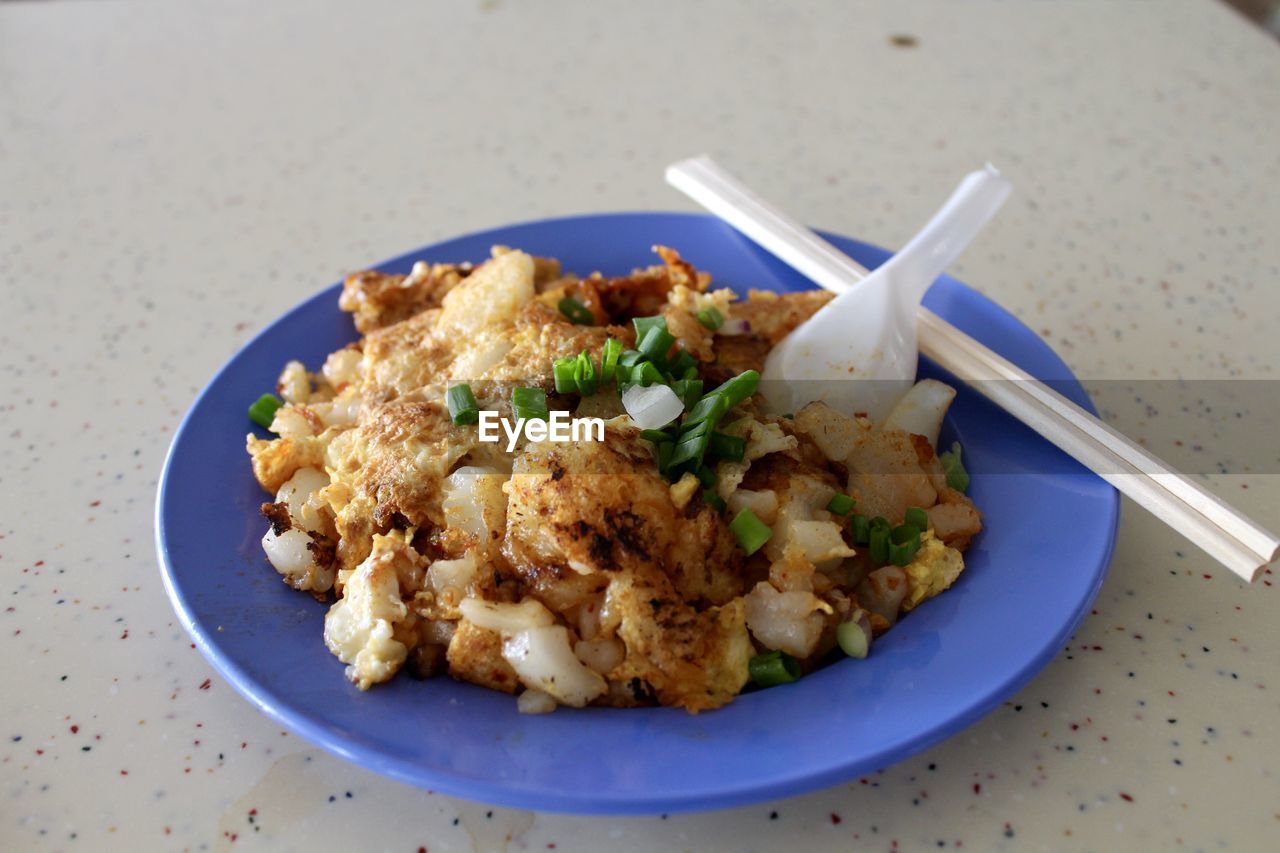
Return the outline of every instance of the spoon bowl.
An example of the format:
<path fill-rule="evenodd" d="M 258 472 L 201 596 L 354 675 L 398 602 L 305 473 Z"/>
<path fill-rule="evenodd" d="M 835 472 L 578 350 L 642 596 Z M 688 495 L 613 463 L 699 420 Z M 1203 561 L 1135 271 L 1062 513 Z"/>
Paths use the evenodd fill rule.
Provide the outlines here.
<path fill-rule="evenodd" d="M 770 410 L 779 413 L 797 411 L 808 403 L 819 399 L 841 412 L 865 414 L 879 424 L 914 382 L 917 365 L 917 309 L 930 284 L 961 254 L 1001 206 L 1013 187 L 995 168 L 989 165 L 968 175 L 922 230 L 898 253 L 856 285 L 843 292 L 788 335 L 769 353 L 760 389 Z"/>

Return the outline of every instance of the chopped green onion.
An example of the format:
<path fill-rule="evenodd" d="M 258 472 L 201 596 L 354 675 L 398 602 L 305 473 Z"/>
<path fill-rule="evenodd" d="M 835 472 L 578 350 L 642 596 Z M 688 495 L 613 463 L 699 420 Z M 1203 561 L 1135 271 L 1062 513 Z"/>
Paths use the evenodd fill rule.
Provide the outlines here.
<path fill-rule="evenodd" d="M 593 361 L 587 352 L 583 351 L 577 356 L 574 366 L 573 376 L 580 394 L 587 396 L 595 394 L 598 386 L 598 375 Z"/>
<path fill-rule="evenodd" d="M 852 511 L 855 506 L 855 502 L 853 498 L 846 494 L 838 493 L 831 498 L 825 508 L 830 512 L 837 515 L 847 515 Z"/>
<path fill-rule="evenodd" d="M 904 522 L 915 527 L 922 532 L 929 528 L 929 522 L 927 513 L 923 509 L 916 507 L 911 507 L 906 510 Z"/>
<path fill-rule="evenodd" d="M 695 436 L 708 436 L 713 430 L 714 425 L 710 418 L 695 422 L 691 422 L 687 420 L 680 426 L 680 433 L 681 437 Z"/>
<path fill-rule="evenodd" d="M 882 517 L 877 516 L 870 521 L 869 525 L 868 548 L 871 559 L 879 565 L 889 561 L 889 549 L 891 530 L 887 520 Z"/>
<path fill-rule="evenodd" d="M 644 360 L 644 356 L 636 350 L 632 349 L 628 349 L 621 352 L 617 362 L 617 367 L 630 369 Z"/>
<path fill-rule="evenodd" d="M 579 389 L 574 375 L 577 359 L 570 357 L 555 359 L 553 366 L 553 372 L 555 384 L 555 390 L 559 393 L 577 393 Z"/>
<path fill-rule="evenodd" d="M 676 444 L 669 441 L 657 444 L 658 465 L 659 473 L 663 475 L 667 474 L 671 467 L 671 460 Z"/>
<path fill-rule="evenodd" d="M 888 561 L 899 566 L 908 566 L 921 546 L 921 533 L 918 527 L 908 524 L 903 524 L 893 529 L 890 534 L 888 548 L 889 553 Z"/>
<path fill-rule="evenodd" d="M 949 450 L 938 455 L 945 474 L 948 487 L 960 492 L 965 492 L 969 486 L 970 478 L 962 463 L 962 450 L 959 442 L 954 442 Z"/>
<path fill-rule="evenodd" d="M 248 416 L 255 423 L 264 428 L 269 429 L 272 423 L 276 411 L 283 405 L 283 401 L 275 395 L 268 393 L 260 396 L 248 409 Z"/>
<path fill-rule="evenodd" d="M 607 338 L 601 351 L 600 380 L 607 383 L 614 380 L 622 349 L 621 342 L 613 338 Z"/>
<path fill-rule="evenodd" d="M 558 304 L 559 311 L 571 322 L 580 325 L 590 325 L 594 323 L 594 314 L 580 301 L 572 297 L 563 297 Z"/>
<path fill-rule="evenodd" d="M 705 453 L 710 439 L 709 432 L 701 432 L 695 431 L 682 434 L 674 449 L 670 462 L 670 466 L 682 465 L 687 462 L 692 462 L 695 466 L 700 464 Z"/>
<path fill-rule="evenodd" d="M 723 498 L 713 489 L 707 488 L 702 493 L 702 497 L 703 501 L 721 513 L 725 512 L 727 506 Z"/>
<path fill-rule="evenodd" d="M 701 422 L 717 423 L 729 409 L 727 398 L 722 395 L 704 395 L 688 412 L 684 421 L 682 428 L 689 428 Z"/>
<path fill-rule="evenodd" d="M 644 361 L 634 366 L 631 370 L 630 379 L 632 383 L 647 386 L 664 383 L 664 378 L 658 368 L 652 362 Z"/>
<path fill-rule="evenodd" d="M 728 380 L 703 397 L 716 395 L 725 397 L 728 402 L 727 410 L 734 408 L 752 395 L 757 390 L 761 374 L 754 370 L 748 370 Z"/>
<path fill-rule="evenodd" d="M 670 360 L 668 371 L 672 376 L 682 378 L 691 368 L 695 370 L 695 377 L 696 373 L 697 361 L 687 350 L 679 349 L 676 356 Z"/>
<path fill-rule="evenodd" d="M 870 520 L 867 515 L 859 514 L 854 514 L 850 520 L 853 544 L 858 545 L 868 545 L 870 533 Z"/>
<path fill-rule="evenodd" d="M 673 435 L 663 430 L 653 429 L 644 429 L 639 434 L 640 438 L 655 444 L 667 443 L 675 441 Z"/>
<path fill-rule="evenodd" d="M 665 363 L 667 353 L 675 342 L 675 337 L 663 327 L 653 326 L 645 333 L 644 337 L 638 340 L 637 348 L 641 354 L 652 361 Z"/>
<path fill-rule="evenodd" d="M 707 450 L 717 458 L 735 462 L 744 459 L 746 443 L 745 439 L 719 432 L 712 432 Z"/>
<path fill-rule="evenodd" d="M 751 510 L 745 508 L 738 513 L 729 526 L 738 544 L 747 555 L 755 554 L 773 535 L 773 531 L 755 516 Z"/>
<path fill-rule="evenodd" d="M 655 327 L 660 328 L 664 331 L 667 331 L 667 322 L 664 316 L 659 315 L 647 317 L 637 317 L 633 318 L 633 323 L 635 330 L 637 343 L 642 341 L 651 328 Z"/>
<path fill-rule="evenodd" d="M 704 465 L 698 468 L 694 473 L 705 488 L 711 488 L 715 486 L 717 482 L 718 476 L 714 470 Z"/>
<path fill-rule="evenodd" d="M 837 626 L 836 635 L 838 646 L 850 657 L 862 659 L 867 657 L 872 639 L 872 634 L 868 615 L 865 611 L 857 610 L 848 619 Z"/>
<path fill-rule="evenodd" d="M 703 386 L 703 381 L 696 379 L 682 379 L 671 382 L 670 387 L 683 402 L 686 408 L 690 408 L 696 404 L 701 395 Z"/>
<path fill-rule="evenodd" d="M 770 687 L 795 682 L 802 676 L 801 668 L 795 658 L 779 650 L 775 650 L 750 658 L 749 663 L 749 674 L 753 682 L 760 687 Z"/>
<path fill-rule="evenodd" d="M 686 369 L 680 377 L 684 380 L 695 380 L 698 376 L 698 367 L 695 365 Z"/>
<path fill-rule="evenodd" d="M 547 404 L 545 392 L 540 388 L 532 387 L 518 387 L 513 390 L 512 397 L 512 407 L 517 419 L 534 420 L 548 420 L 550 414 Z"/>
<path fill-rule="evenodd" d="M 478 422 L 479 418 L 478 404 L 468 384 L 458 384 L 449 388 L 446 397 L 447 404 L 452 422 L 456 425 L 473 424 Z"/>
<path fill-rule="evenodd" d="M 701 310 L 697 313 L 697 318 L 702 325 L 708 329 L 713 330 L 717 330 L 724 324 L 724 316 L 714 307 L 708 307 Z"/>

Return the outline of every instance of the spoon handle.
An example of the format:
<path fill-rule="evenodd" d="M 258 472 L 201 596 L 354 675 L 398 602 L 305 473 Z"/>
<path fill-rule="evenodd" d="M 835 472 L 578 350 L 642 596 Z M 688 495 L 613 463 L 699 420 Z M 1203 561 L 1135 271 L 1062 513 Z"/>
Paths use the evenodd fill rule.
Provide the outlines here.
<path fill-rule="evenodd" d="M 994 215 L 1011 192 L 1012 184 L 988 163 L 984 168 L 968 174 L 944 204 L 920 232 L 886 263 L 886 272 L 891 268 L 899 287 L 910 288 L 910 292 L 898 292 L 895 297 L 903 304 L 918 305 L 931 284 L 969 245 Z"/>

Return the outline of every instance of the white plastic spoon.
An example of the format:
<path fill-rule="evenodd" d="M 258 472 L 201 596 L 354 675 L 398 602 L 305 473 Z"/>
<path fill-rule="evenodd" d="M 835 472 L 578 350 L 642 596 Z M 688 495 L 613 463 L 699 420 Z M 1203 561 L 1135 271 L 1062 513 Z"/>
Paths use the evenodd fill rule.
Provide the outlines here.
<path fill-rule="evenodd" d="M 1011 191 L 1011 184 L 989 165 L 966 176 L 945 204 L 907 245 L 858 284 L 839 295 L 776 345 L 767 359 L 760 387 L 770 408 L 777 412 L 795 412 L 811 401 L 821 400 L 842 413 L 866 413 L 875 423 L 883 420 L 914 382 L 917 368 L 917 309 L 930 285 L 963 251 L 997 211 Z"/>
<path fill-rule="evenodd" d="M 991 165 L 968 175 L 924 228 L 895 256 L 839 295 L 774 347 L 767 359 L 760 389 L 770 409 L 778 413 L 793 412 L 818 399 L 844 413 L 864 413 L 880 423 L 915 380 L 917 364 L 917 309 L 926 291 L 941 272 L 963 251 L 1000 207 L 1012 187 Z M 816 280 L 833 277 L 843 284 L 864 274 L 843 254 L 807 230 L 793 228 L 781 217 L 769 227 L 784 227 L 812 250 L 786 259 Z M 707 158 L 694 158 L 671 166 L 667 179 L 677 186 L 714 186 L 726 197 L 745 190 Z M 753 237 L 747 226 L 734 222 Z"/>

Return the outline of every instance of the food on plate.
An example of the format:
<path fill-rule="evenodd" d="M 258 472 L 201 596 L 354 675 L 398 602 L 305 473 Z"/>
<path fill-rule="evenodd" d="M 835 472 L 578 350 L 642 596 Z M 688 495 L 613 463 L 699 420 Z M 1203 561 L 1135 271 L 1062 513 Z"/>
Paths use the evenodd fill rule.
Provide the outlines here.
<path fill-rule="evenodd" d="M 421 677 L 441 674 L 516 695 L 523 712 L 546 712 L 556 707 L 669 705 L 695 712 L 725 705 L 751 683 L 763 688 L 792 681 L 840 650 L 857 659 L 905 612 L 952 586 L 964 567 L 963 552 L 982 526 L 956 446 L 942 457 L 935 452 L 941 420 L 955 392 L 938 382 L 921 381 L 882 425 L 818 402 L 782 416 L 765 414 L 755 393 L 768 350 L 831 298 L 822 291 L 733 295 L 665 246 L 655 248 L 663 263 L 619 277 L 566 274 L 556 261 L 499 246 L 479 265 L 417 263 L 407 276 L 365 271 L 346 278 L 339 303 L 363 336 L 312 371 L 296 360 L 285 365 L 275 391 L 253 403 L 249 416 L 274 435 L 247 437 L 253 472 L 273 500 L 263 504 L 266 558 L 287 583 L 328 603 L 323 640 L 362 690 L 406 670 Z"/>

